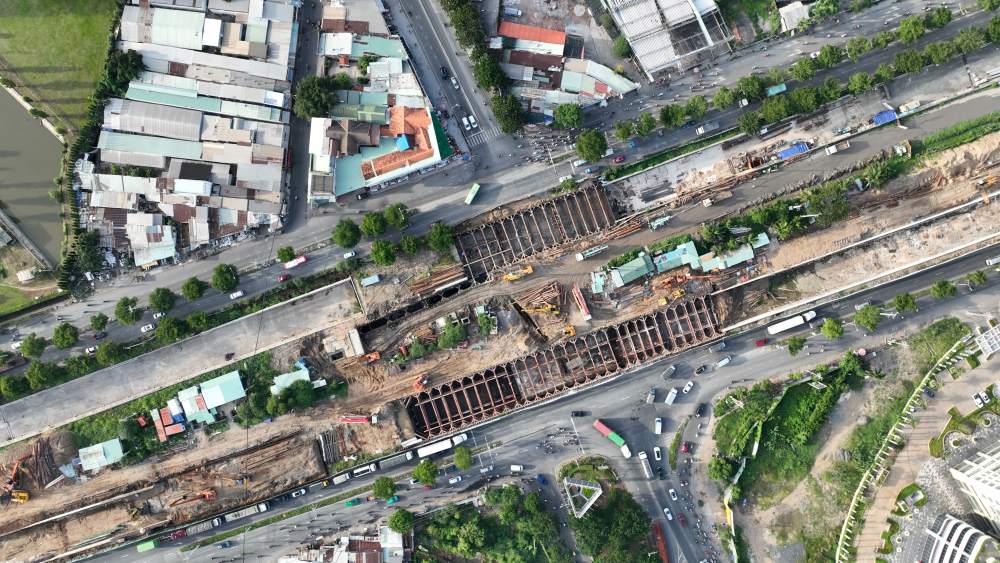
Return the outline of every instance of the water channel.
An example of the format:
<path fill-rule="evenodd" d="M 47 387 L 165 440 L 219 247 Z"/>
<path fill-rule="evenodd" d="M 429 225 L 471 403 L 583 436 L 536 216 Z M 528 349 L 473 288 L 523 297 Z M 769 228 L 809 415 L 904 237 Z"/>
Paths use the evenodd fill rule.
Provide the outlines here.
<path fill-rule="evenodd" d="M 51 134 L 6 92 L 0 92 L 0 196 L 0 205 L 17 223 L 19 227 L 50 259 L 53 263 L 58 264 L 62 237 L 62 221 L 59 215 L 59 204 L 51 199 L 48 194 L 54 187 L 53 178 L 59 174 L 62 147 L 58 140 Z"/>

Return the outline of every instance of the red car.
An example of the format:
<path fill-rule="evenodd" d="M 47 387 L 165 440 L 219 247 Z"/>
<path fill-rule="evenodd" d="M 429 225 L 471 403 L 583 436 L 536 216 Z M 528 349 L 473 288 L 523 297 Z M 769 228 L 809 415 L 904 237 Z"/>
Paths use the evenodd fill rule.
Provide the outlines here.
<path fill-rule="evenodd" d="M 627 156 L 623 155 L 617 155 L 613 160 L 614 163 L 619 163 L 624 162 Z"/>
<path fill-rule="evenodd" d="M 765 346 L 768 342 L 768 338 L 761 338 L 763 339 L 759 339 L 755 340 L 755 344 L 757 347 L 761 347 Z"/>
<path fill-rule="evenodd" d="M 690 442 L 683 442 L 681 448 L 681 452 L 686 454 L 690 453 L 691 449 Z"/>
<path fill-rule="evenodd" d="M 282 274 L 277 277 L 277 281 L 280 283 L 287 281 L 292 278 L 290 274 Z"/>

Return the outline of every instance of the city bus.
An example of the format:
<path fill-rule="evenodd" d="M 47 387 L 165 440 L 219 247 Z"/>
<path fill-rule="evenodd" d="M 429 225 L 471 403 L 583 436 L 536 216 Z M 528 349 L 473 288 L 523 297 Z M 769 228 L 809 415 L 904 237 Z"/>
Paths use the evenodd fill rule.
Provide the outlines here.
<path fill-rule="evenodd" d="M 475 198 L 481 186 L 477 183 L 474 183 L 471 187 L 465 199 L 465 204 L 470 205 Z"/>

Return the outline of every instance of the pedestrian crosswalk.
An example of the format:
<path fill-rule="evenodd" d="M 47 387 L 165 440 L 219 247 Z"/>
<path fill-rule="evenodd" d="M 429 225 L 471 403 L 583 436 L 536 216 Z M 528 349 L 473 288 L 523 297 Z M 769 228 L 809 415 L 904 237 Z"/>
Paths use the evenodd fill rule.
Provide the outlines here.
<path fill-rule="evenodd" d="M 466 135 L 466 139 L 470 148 L 485 144 L 491 140 L 501 135 L 499 127 L 494 127 L 487 130 L 482 130 L 472 133 Z"/>

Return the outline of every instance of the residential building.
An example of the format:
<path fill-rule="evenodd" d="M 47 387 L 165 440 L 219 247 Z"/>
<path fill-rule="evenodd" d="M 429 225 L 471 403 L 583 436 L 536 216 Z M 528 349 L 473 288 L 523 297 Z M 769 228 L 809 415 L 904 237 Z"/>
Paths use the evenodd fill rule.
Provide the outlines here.
<path fill-rule="evenodd" d="M 403 535 L 384 526 L 379 528 L 377 536 L 345 536 L 338 538 L 331 544 L 315 544 L 301 548 L 296 556 L 285 556 L 278 559 L 279 563 L 327 562 L 332 563 L 407 563 L 412 560 L 412 534 Z"/>
<path fill-rule="evenodd" d="M 719 53 L 729 50 L 728 42 L 732 38 L 726 26 L 715 0 L 602 0 L 618 28 L 631 47 L 634 56 L 650 80 L 654 80 L 668 73 L 686 70 L 714 57 Z"/>
<path fill-rule="evenodd" d="M 337 101 L 329 116 L 312 118 L 309 139 L 310 171 L 308 182 L 309 198 L 313 204 L 323 204 L 363 191 L 374 191 L 440 164 L 453 153 L 430 102 L 420 86 L 402 41 L 390 35 L 381 10 L 370 0 L 341 0 L 324 7 L 322 29 L 319 46 L 323 61 L 317 66 L 329 75 L 346 74 L 357 83 L 352 89 L 337 92 Z"/>
<path fill-rule="evenodd" d="M 923 548 L 921 560 L 927 563 L 967 563 L 995 561 L 998 554 L 996 540 L 973 526 L 949 514 L 941 514 L 935 520 L 931 527 L 924 530 L 927 535 Z"/>
<path fill-rule="evenodd" d="M 82 471 L 95 471 L 101 468 L 119 462 L 124 456 L 123 446 L 120 439 L 116 438 L 80 449 L 78 453 Z"/>
<path fill-rule="evenodd" d="M 974 452 L 960 460 L 950 467 L 950 473 L 957 482 L 961 490 L 972 504 L 974 512 L 985 520 L 991 533 L 996 534 L 1000 533 L 1000 444 L 996 444 L 988 449 Z"/>
<path fill-rule="evenodd" d="M 779 15 L 781 23 L 781 30 L 783 33 L 794 32 L 798 27 L 801 22 L 808 20 L 809 16 L 809 6 L 804 5 L 801 1 L 797 0 L 779 8 Z"/>
<path fill-rule="evenodd" d="M 298 32 L 296 0 L 130 0 L 123 8 L 117 48 L 140 53 L 145 70 L 129 84 L 122 97 L 108 100 L 96 153 L 76 165 L 82 226 L 100 233 L 100 244 L 110 267 L 129 262 L 140 268 L 151 268 L 207 245 L 226 245 L 257 230 L 280 230 L 285 207 L 292 72 Z"/>

